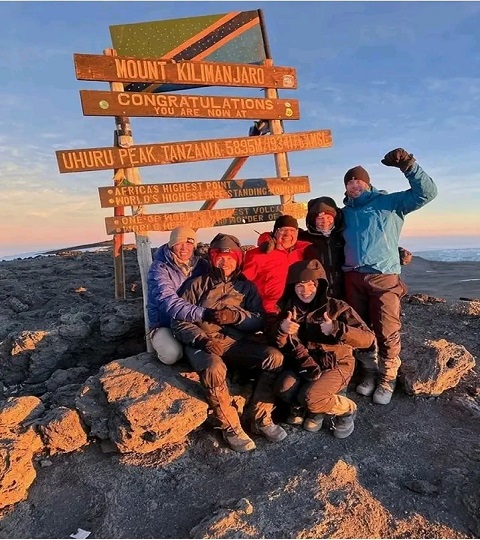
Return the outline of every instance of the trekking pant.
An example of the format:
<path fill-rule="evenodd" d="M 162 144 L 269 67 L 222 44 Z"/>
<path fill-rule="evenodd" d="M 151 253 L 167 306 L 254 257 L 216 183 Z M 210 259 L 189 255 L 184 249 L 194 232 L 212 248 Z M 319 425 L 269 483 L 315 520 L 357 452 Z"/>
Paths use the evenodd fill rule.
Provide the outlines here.
<path fill-rule="evenodd" d="M 348 414 L 356 410 L 356 406 L 354 402 L 345 396 L 339 394 L 342 390 L 346 388 L 352 376 L 354 368 L 354 360 L 348 363 L 342 363 L 335 369 L 327 370 L 322 372 L 321 376 L 317 381 L 309 382 L 301 378 L 296 372 L 289 370 L 282 372 L 275 385 L 276 394 L 282 399 L 288 403 L 305 407 L 310 414 L 320 414 L 339 415 Z"/>
<path fill-rule="evenodd" d="M 222 429 L 233 428 L 238 416 L 235 408 L 231 404 L 231 398 L 226 383 L 227 367 L 261 371 L 251 402 L 252 414 L 256 423 L 261 426 L 271 424 L 271 415 L 274 405 L 274 399 L 273 384 L 283 365 L 283 355 L 278 349 L 258 342 L 243 339 L 234 342 L 227 348 L 221 357 L 204 351 L 187 346 L 185 350 L 186 355 L 193 369 L 199 374 L 206 393 L 206 398 L 212 409 L 214 414 L 220 422 Z M 231 410 L 235 410 L 235 416 Z M 231 409 L 226 406 L 227 402 Z"/>
<path fill-rule="evenodd" d="M 401 363 L 399 356 L 401 348 L 400 333 L 401 326 L 400 315 L 400 301 L 406 292 L 406 287 L 398 274 L 369 274 L 352 271 L 345 273 L 346 300 L 373 330 L 376 336 L 378 351 L 378 366 L 381 377 L 387 380 L 395 380 Z"/>

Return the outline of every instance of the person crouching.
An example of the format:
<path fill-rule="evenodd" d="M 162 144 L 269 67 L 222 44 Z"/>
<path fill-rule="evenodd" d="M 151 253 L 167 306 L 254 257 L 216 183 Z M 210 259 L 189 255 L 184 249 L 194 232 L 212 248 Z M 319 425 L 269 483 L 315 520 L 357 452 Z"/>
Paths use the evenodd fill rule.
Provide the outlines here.
<path fill-rule="evenodd" d="M 200 380 L 205 389 L 206 398 L 222 430 L 224 439 L 233 450 L 244 452 L 255 449 L 255 442 L 243 431 L 237 410 L 233 405 L 226 381 L 227 369 L 231 367 L 260 371 L 260 374 L 250 403 L 253 420 L 252 432 L 263 436 L 272 442 L 279 442 L 287 436 L 286 430 L 272 422 L 271 414 L 274 407 L 274 384 L 283 364 L 283 355 L 279 350 L 260 341 L 255 334 L 264 328 L 264 316 L 261 298 L 255 285 L 241 274 L 243 255 L 239 240 L 233 236 L 220 233 L 211 242 L 208 254 L 212 267 L 208 274 L 186 282 L 181 291 L 182 298 L 192 304 L 205 308 L 204 320 L 196 323 L 177 320 L 172 321 L 174 336 L 186 345 L 185 352 L 190 364 L 200 376 Z"/>
<path fill-rule="evenodd" d="M 287 370 L 280 375 L 276 385 L 278 396 L 291 405 L 291 413 L 286 422 L 295 425 L 302 425 L 307 431 L 316 432 L 320 430 L 326 415 L 333 415 L 334 437 L 347 438 L 353 431 L 357 408 L 355 403 L 340 392 L 346 389 L 354 370 L 353 348 L 366 348 L 372 345 L 375 338 L 373 333 L 354 310 L 343 301 L 327 297 L 328 283 L 324 268 L 317 259 L 295 262 L 289 269 L 285 291 L 279 303 L 280 313 L 275 321 L 270 318 L 268 330 L 274 344 L 285 354 Z M 306 408 L 306 419 L 302 414 Z"/>

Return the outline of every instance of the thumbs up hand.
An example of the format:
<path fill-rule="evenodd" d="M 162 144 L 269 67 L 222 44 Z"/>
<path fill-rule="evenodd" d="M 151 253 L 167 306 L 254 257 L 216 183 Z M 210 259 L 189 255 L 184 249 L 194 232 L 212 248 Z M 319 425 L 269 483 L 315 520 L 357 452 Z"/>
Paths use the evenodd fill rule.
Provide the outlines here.
<path fill-rule="evenodd" d="M 284 334 L 293 335 L 297 333 L 299 328 L 299 324 L 293 321 L 292 318 L 292 314 L 289 310 L 287 313 L 287 318 L 282 321 L 280 325 L 280 329 Z"/>
<path fill-rule="evenodd" d="M 330 335 L 332 332 L 333 327 L 333 323 L 329 316 L 327 312 L 325 312 L 323 316 L 324 317 L 324 321 L 322 322 L 320 326 L 321 330 L 324 335 Z"/>

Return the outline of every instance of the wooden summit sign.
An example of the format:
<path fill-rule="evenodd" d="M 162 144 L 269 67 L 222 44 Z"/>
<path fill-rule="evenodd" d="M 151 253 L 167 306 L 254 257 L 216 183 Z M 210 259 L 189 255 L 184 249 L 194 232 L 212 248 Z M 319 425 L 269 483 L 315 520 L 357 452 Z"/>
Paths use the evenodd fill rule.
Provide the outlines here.
<path fill-rule="evenodd" d="M 124 206 L 136 206 L 152 204 L 179 203 L 212 199 L 222 199 L 264 196 L 292 195 L 298 193 L 306 193 L 310 191 L 309 179 L 305 176 L 284 178 L 270 178 L 242 179 L 223 181 L 202 181 L 158 184 L 123 185 L 98 188 L 102 208 Z"/>
<path fill-rule="evenodd" d="M 287 214 L 299 218 L 304 218 L 306 211 L 306 203 L 291 203 L 287 205 L 269 205 L 254 207 L 245 207 L 229 208 L 191 212 L 182 212 L 158 214 L 141 214 L 134 216 L 121 216 L 105 218 L 107 234 L 114 234 L 124 232 L 144 233 L 148 231 L 169 231 L 186 224 L 193 229 L 208 228 L 212 227 L 273 221 L 283 214 Z"/>
<path fill-rule="evenodd" d="M 220 118 L 261 119 L 267 120 L 274 119 L 300 119 L 298 99 L 271 99 L 244 97 L 210 96 L 135 92 L 114 92 L 81 90 L 80 95 L 83 114 L 93 116 L 123 116 L 148 117 Z"/>
<path fill-rule="evenodd" d="M 221 139 L 190 141 L 144 145 L 133 145 L 128 148 L 111 147 L 56 151 L 59 172 L 63 173 L 148 166 L 251 156 L 328 147 L 332 146 L 331 130 L 319 130 L 288 134 Z"/>
<path fill-rule="evenodd" d="M 174 62 L 157 58 L 143 58 L 81 54 L 74 54 L 74 60 L 77 80 L 81 80 L 115 82 L 192 84 L 206 86 L 247 87 L 286 89 L 295 89 L 297 85 L 296 70 L 290 67 L 268 66 L 233 63 L 186 61 Z"/>

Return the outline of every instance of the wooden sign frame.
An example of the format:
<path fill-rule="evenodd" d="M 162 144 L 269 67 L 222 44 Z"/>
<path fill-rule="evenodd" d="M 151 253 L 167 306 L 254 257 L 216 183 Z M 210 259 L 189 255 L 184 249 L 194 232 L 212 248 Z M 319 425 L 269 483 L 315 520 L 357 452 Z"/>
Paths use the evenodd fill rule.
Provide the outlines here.
<path fill-rule="evenodd" d="M 263 136 L 160 143 L 145 145 L 133 145 L 128 148 L 107 147 L 56 151 L 57 161 L 60 173 L 68 173 L 131 167 L 139 167 L 240 157 L 246 157 L 256 155 L 274 154 L 311 149 L 324 148 L 332 146 L 332 136 L 330 130 L 312 131 Z"/>
<path fill-rule="evenodd" d="M 266 205 L 254 207 L 240 207 L 208 210 L 193 212 L 184 212 L 153 214 L 144 214 L 132 216 L 105 217 L 106 230 L 107 234 L 117 234 L 121 232 L 134 232 L 138 234 L 143 234 L 148 231 L 170 231 L 177 227 L 187 225 L 194 229 L 243 224 L 262 223 L 274 221 L 281 215 L 287 214 L 299 218 L 304 218 L 306 214 L 306 203 L 291 203 L 287 205 Z"/>
<path fill-rule="evenodd" d="M 82 54 L 75 53 L 74 59 L 76 78 L 80 80 L 112 82 L 153 83 L 192 84 L 197 85 L 210 86 L 291 89 L 297 88 L 296 70 L 290 67 L 232 63 L 188 61 L 173 62 L 159 58 L 145 58 L 118 56 L 112 57 L 100 55 Z"/>
<path fill-rule="evenodd" d="M 180 203 L 213 199 L 217 200 L 227 199 L 289 195 L 300 193 L 307 193 L 311 190 L 307 175 L 287 178 L 268 178 L 242 179 L 227 181 L 195 181 L 157 184 L 123 185 L 103 187 L 98 188 L 102 208 L 125 206 L 133 206 L 157 204 Z"/>
<path fill-rule="evenodd" d="M 225 96 L 213 96 L 135 92 L 116 92 L 85 90 L 80 90 L 80 97 L 83 114 L 87 116 L 114 116 L 147 117 L 197 118 L 214 119 L 251 119 L 256 120 L 260 118 L 265 120 L 276 119 L 287 119 L 296 120 L 300 119 L 299 102 L 295 99 L 277 99 Z"/>

